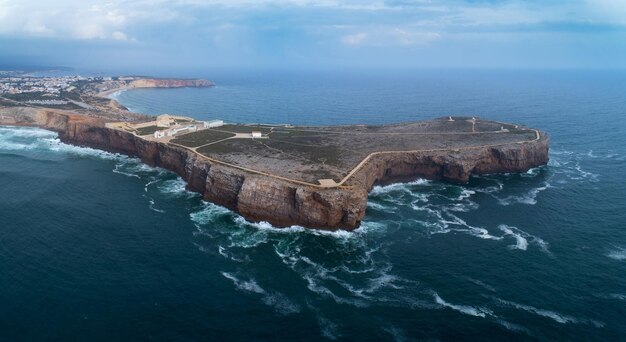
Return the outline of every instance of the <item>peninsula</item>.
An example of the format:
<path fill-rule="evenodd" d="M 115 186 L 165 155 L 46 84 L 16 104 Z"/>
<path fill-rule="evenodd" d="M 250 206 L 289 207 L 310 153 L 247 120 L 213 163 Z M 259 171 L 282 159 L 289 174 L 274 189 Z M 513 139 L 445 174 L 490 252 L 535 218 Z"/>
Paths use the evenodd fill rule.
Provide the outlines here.
<path fill-rule="evenodd" d="M 426 121 L 389 125 L 313 126 L 226 124 L 220 120 L 201 122 L 191 118 L 173 115 L 148 116 L 131 113 L 115 101 L 101 96 L 116 90 L 141 87 L 204 87 L 214 85 L 208 80 L 166 80 L 141 77 L 73 81 L 70 90 L 60 90 L 58 95 L 70 93 L 58 101 L 72 100 L 59 105 L 0 94 L 0 124 L 37 126 L 58 132 L 61 140 L 68 143 L 136 156 L 149 165 L 162 167 L 178 174 L 188 183 L 187 188 L 201 194 L 205 200 L 221 205 L 237 212 L 250 221 L 265 221 L 280 227 L 298 225 L 311 228 L 351 230 L 357 228 L 365 214 L 368 193 L 374 185 L 413 180 L 419 177 L 464 183 L 474 174 L 521 172 L 548 163 L 548 134 L 527 127 L 466 116 L 449 116 Z"/>

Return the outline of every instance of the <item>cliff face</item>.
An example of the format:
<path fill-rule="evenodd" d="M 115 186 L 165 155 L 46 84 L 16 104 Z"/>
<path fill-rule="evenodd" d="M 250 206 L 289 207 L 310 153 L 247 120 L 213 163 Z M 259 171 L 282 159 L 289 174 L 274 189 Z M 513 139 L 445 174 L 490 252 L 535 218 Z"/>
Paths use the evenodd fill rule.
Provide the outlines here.
<path fill-rule="evenodd" d="M 185 149 L 157 142 L 144 140 L 129 133 L 104 127 L 103 123 L 77 115 L 69 115 L 45 110 L 26 113 L 19 112 L 19 122 L 5 122 L 9 124 L 35 125 L 59 132 L 60 139 L 65 142 L 139 157 L 145 163 L 173 171 L 187 181 L 189 190 L 201 193 L 205 200 L 224 206 L 237 212 L 250 221 L 266 221 L 276 226 L 298 225 L 324 229 L 342 229 L 351 230 L 357 227 L 365 214 L 368 193 L 375 184 L 412 180 L 417 178 L 438 179 L 461 183 L 467 182 L 471 174 L 506 172 L 519 172 L 548 163 L 548 137 L 542 134 L 539 140 L 498 146 L 452 151 L 382 154 L 373 156 L 350 180 L 348 188 L 320 188 L 292 183 L 288 181 L 250 173 L 235 168 L 213 163 Z"/>
<path fill-rule="evenodd" d="M 214 86 L 214 83 L 210 81 L 202 79 L 138 79 L 130 82 L 128 85 L 129 88 L 169 88 L 192 87 L 209 87 Z"/>
<path fill-rule="evenodd" d="M 518 172 L 524 172 L 531 168 L 545 165 L 548 161 L 549 139 L 543 132 L 539 140 L 525 143 L 514 143 L 492 147 L 487 147 L 454 151 L 383 154 L 376 156 L 359 171 L 354 176 L 353 183 L 358 184 L 370 191 L 373 185 L 412 180 L 416 178 L 439 179 L 459 183 L 467 183 L 472 174 L 480 174 Z"/>
<path fill-rule="evenodd" d="M 129 133 L 82 122 L 75 122 L 69 120 L 65 129 L 53 128 L 59 132 L 61 140 L 68 143 L 87 146 L 113 152 L 117 152 L 138 157 L 147 164 L 164 168 L 175 172 L 188 182 L 188 189 L 202 194 L 205 200 L 221 205 L 237 212 L 250 221 L 266 221 L 277 226 L 299 225 L 329 229 L 343 228 L 347 229 L 356 228 L 363 216 L 366 204 L 367 192 L 362 189 L 347 190 L 337 189 L 325 189 L 294 185 L 287 181 L 251 174 L 232 168 L 210 162 L 185 149 L 139 138 Z"/>

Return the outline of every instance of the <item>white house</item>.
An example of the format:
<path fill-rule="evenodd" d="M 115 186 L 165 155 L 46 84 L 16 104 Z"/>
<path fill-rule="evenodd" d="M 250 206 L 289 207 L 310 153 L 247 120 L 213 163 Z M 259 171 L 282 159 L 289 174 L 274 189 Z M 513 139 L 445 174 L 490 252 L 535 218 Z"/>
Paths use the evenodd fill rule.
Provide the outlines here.
<path fill-rule="evenodd" d="M 155 131 L 154 134 L 154 138 L 161 138 L 165 137 L 166 133 L 166 131 L 164 130 L 160 131 Z"/>
<path fill-rule="evenodd" d="M 261 138 L 262 136 L 262 132 L 258 131 L 252 131 L 251 134 L 252 138 Z"/>
<path fill-rule="evenodd" d="M 169 135 L 167 136 L 173 136 L 182 133 L 195 132 L 197 129 L 198 128 L 194 125 L 186 125 L 188 126 L 184 126 L 170 129 L 167 134 Z"/>
<path fill-rule="evenodd" d="M 219 127 L 224 125 L 224 121 L 222 120 L 211 120 L 209 121 L 205 121 L 204 124 L 204 128 L 212 128 Z"/>

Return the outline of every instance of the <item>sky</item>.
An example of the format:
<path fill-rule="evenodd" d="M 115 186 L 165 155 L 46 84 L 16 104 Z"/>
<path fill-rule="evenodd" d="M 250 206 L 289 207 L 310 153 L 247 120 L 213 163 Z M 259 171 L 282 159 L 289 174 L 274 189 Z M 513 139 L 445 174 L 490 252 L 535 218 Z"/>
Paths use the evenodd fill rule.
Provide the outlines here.
<path fill-rule="evenodd" d="M 626 68 L 626 0 L 513 1 L 509 0 L 273 0 L 119 0 L 111 1 L 75 0 L 35 1 L 29 0 L 0 0 L 0 64 L 49 65 L 110 69 L 257 67 L 292 67 L 307 68 L 330 67 L 441 68 Z"/>

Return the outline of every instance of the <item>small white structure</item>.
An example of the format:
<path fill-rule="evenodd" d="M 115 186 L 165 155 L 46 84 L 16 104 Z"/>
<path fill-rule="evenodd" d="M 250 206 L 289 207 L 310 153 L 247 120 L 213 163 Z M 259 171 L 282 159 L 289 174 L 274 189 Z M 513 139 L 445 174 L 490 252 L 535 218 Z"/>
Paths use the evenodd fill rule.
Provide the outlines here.
<path fill-rule="evenodd" d="M 258 131 L 252 131 L 251 134 L 252 138 L 261 138 L 262 136 L 262 132 Z"/>
<path fill-rule="evenodd" d="M 188 126 L 176 127 L 178 128 L 173 128 L 167 131 L 167 135 L 170 136 L 174 136 L 178 134 L 185 133 L 193 132 L 197 131 L 197 126 L 193 125 L 186 125 Z"/>
<path fill-rule="evenodd" d="M 212 128 L 219 127 L 224 125 L 224 121 L 222 120 L 211 120 L 209 121 L 205 121 L 204 124 L 204 128 Z"/>
<path fill-rule="evenodd" d="M 167 137 L 172 137 L 179 134 L 194 132 L 198 129 L 196 125 L 189 125 L 185 126 L 181 126 L 163 130 L 157 131 L 154 132 L 154 138 L 158 138 L 156 139 Z"/>

